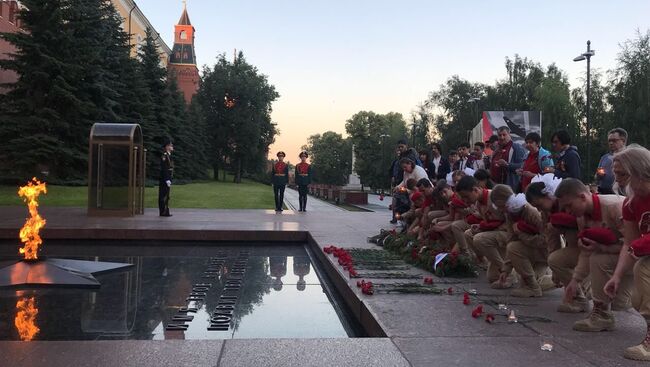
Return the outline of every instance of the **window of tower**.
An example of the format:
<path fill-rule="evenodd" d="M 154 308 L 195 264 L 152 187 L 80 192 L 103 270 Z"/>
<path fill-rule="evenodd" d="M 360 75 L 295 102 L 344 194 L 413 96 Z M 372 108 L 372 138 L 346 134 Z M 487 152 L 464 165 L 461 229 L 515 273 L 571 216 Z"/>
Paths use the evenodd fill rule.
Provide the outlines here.
<path fill-rule="evenodd" d="M 181 31 L 179 37 L 181 38 L 179 39 L 185 40 L 187 39 L 187 35 L 186 31 L 182 30 L 184 31 Z"/>

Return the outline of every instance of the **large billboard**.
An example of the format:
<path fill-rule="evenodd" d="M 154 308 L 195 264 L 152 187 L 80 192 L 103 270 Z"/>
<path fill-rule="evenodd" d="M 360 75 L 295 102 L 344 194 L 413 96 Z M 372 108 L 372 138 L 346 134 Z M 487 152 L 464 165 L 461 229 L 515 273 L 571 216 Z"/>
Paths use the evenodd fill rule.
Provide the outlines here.
<path fill-rule="evenodd" d="M 541 135 L 542 129 L 542 116 L 541 111 L 484 111 L 480 122 L 475 126 L 470 135 L 470 143 L 481 142 L 488 140 L 491 135 L 496 134 L 498 128 L 502 126 L 506 126 L 510 128 L 511 134 L 513 141 L 523 144 L 525 136 L 529 133 L 535 132 Z"/>

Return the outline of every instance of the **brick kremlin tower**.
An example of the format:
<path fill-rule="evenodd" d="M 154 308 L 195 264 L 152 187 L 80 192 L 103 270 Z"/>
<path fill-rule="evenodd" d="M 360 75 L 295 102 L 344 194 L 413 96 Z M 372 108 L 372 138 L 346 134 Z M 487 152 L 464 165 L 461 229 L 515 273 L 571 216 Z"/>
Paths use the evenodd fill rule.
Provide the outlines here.
<path fill-rule="evenodd" d="M 191 23 L 188 15 L 185 1 L 183 1 L 184 5 L 182 14 L 178 23 L 175 27 L 175 35 L 174 44 L 168 66 L 168 70 L 171 76 L 177 80 L 179 90 L 183 93 L 186 103 L 190 104 L 193 96 L 197 93 L 199 86 L 199 77 L 194 48 L 194 36 L 195 30 Z"/>

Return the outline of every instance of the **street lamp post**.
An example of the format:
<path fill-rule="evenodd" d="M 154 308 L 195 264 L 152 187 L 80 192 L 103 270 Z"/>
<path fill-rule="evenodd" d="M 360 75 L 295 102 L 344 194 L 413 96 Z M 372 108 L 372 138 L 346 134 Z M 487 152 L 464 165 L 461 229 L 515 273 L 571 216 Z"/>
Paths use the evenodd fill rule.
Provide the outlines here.
<path fill-rule="evenodd" d="M 586 126 L 587 148 L 587 169 L 590 169 L 591 159 L 591 136 L 590 105 L 590 58 L 595 55 L 595 50 L 590 48 L 591 43 L 589 39 L 587 42 L 587 51 L 574 58 L 573 61 L 578 62 L 585 60 L 587 61 L 587 74 L 586 97 Z"/>

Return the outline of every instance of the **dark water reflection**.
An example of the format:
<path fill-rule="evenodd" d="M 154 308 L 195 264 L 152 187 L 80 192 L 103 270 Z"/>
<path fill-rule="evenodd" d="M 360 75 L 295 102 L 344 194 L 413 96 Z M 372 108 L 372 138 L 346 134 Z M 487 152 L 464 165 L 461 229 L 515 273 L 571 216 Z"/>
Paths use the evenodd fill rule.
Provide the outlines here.
<path fill-rule="evenodd" d="M 90 260 L 127 262 L 135 265 L 130 271 L 95 276 L 103 286 L 98 290 L 53 289 L 17 290 L 0 290 L 0 340 L 20 340 L 15 322 L 17 314 L 16 304 L 20 299 L 33 298 L 37 311 L 34 322 L 39 330 L 33 340 L 158 339 L 288 338 L 345 337 L 352 333 L 340 316 L 341 312 L 331 301 L 303 246 L 224 246 L 217 247 L 189 246 L 94 246 L 82 248 L 77 244 L 64 246 L 56 242 L 47 247 L 47 255 Z M 227 331 L 209 331 L 210 318 L 216 307 L 234 261 L 242 251 L 249 253 L 241 289 L 237 291 L 238 299 L 233 311 L 230 327 Z M 166 330 L 167 325 L 182 307 L 196 307 L 193 320 L 187 323 L 187 330 Z M 224 265 L 217 277 L 205 280 L 202 276 L 211 259 L 218 255 L 224 259 Z M 212 284 L 203 301 L 186 301 L 194 285 L 208 282 Z M 8 255 L 10 249 L 0 242 L 1 255 Z"/>

